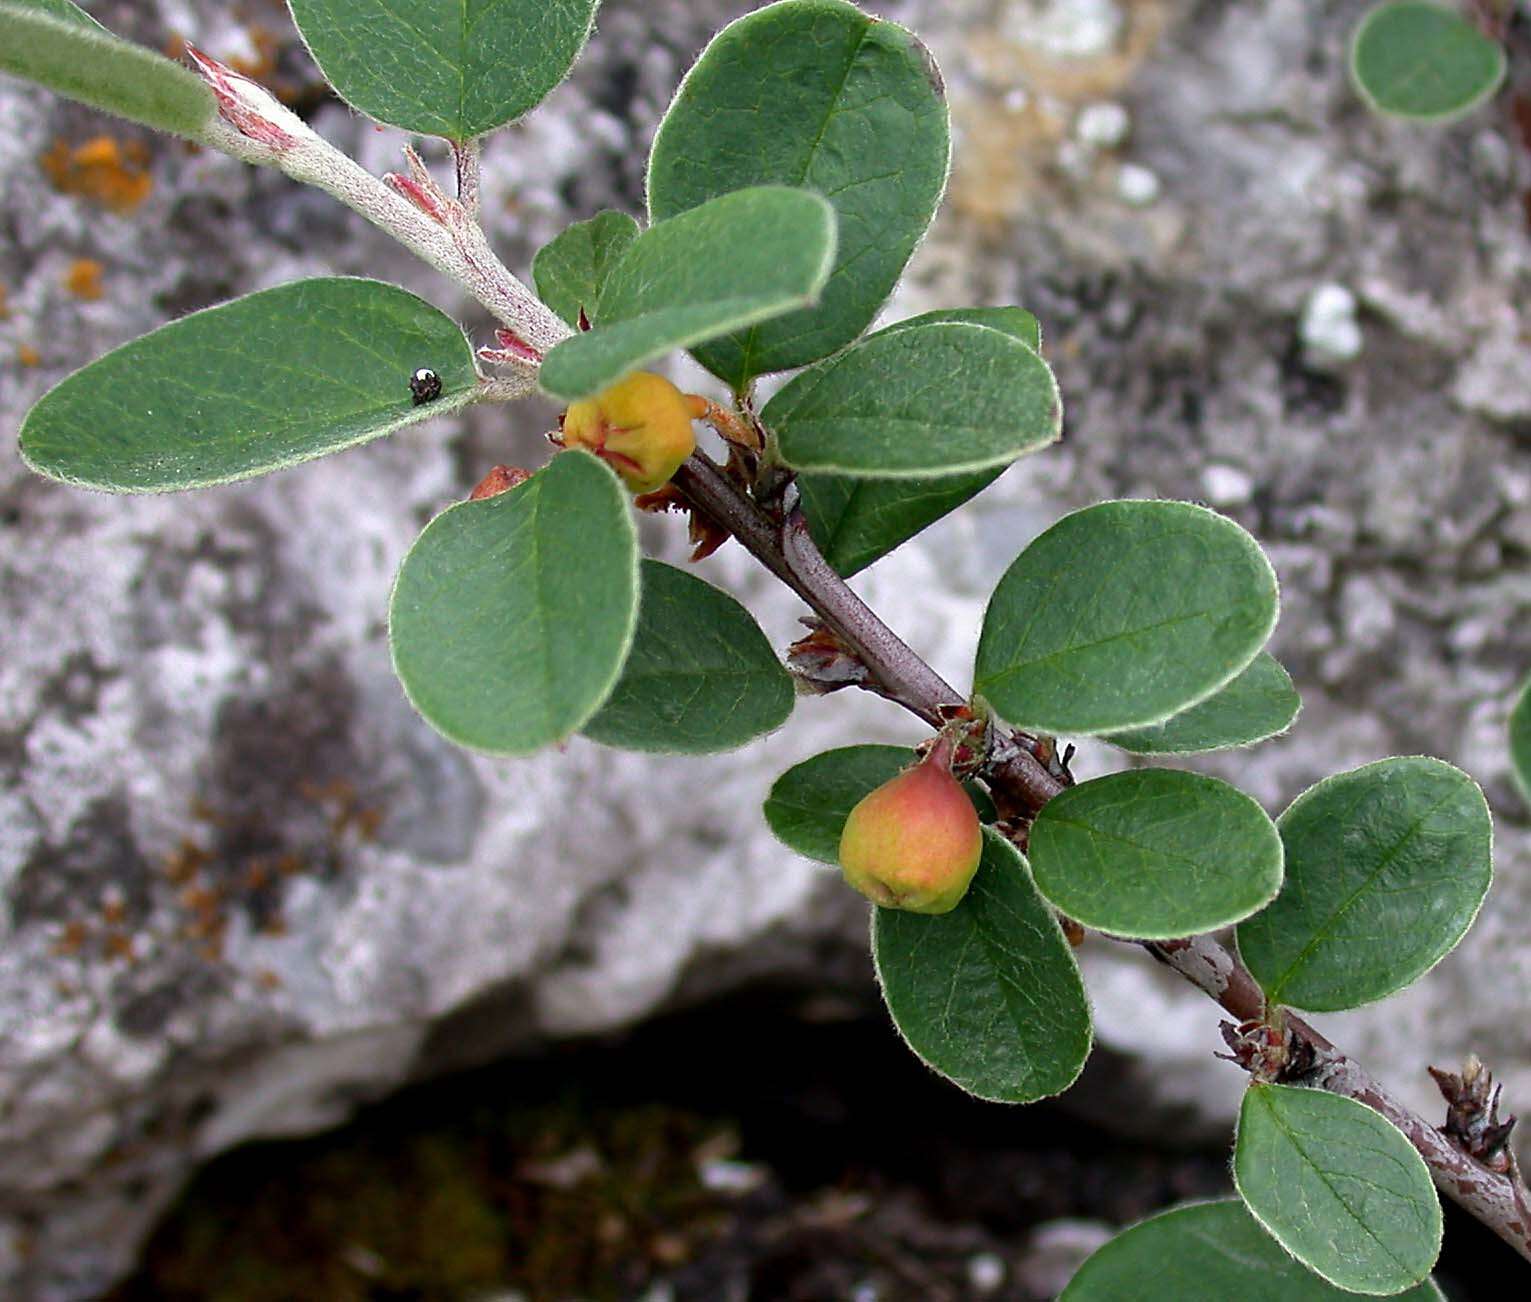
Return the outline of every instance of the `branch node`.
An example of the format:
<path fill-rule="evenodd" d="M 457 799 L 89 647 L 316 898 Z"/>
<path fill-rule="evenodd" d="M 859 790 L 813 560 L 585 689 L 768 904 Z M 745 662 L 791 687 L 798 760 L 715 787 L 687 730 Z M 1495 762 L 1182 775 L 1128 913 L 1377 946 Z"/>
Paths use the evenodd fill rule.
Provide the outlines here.
<path fill-rule="evenodd" d="M 1502 1087 L 1494 1083 L 1492 1075 L 1475 1054 L 1468 1054 L 1460 1074 L 1432 1067 L 1427 1068 L 1447 1103 L 1447 1117 L 1442 1132 L 1472 1158 L 1497 1173 L 1509 1173 L 1512 1164 L 1508 1141 L 1517 1119 L 1514 1115 L 1500 1121 L 1498 1113 Z"/>

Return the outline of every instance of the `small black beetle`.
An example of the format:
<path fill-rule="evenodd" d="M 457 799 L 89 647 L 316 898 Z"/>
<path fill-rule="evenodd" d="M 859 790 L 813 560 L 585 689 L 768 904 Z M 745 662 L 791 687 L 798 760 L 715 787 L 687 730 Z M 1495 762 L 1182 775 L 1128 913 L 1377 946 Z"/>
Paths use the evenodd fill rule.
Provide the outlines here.
<path fill-rule="evenodd" d="M 442 383 L 439 376 L 431 369 L 422 367 L 416 370 L 410 378 L 409 385 L 414 405 L 419 406 L 439 398 L 442 392 Z"/>

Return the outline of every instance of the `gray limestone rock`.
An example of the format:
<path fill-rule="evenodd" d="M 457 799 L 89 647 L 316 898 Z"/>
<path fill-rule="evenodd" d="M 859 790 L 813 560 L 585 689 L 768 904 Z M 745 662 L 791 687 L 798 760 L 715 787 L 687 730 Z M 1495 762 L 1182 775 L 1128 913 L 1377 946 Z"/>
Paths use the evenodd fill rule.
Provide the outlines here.
<path fill-rule="evenodd" d="M 758 976 L 819 982 L 831 951 L 863 982 L 864 914 L 828 873 L 777 848 L 756 813 L 772 777 L 798 758 L 846 740 L 917 740 L 918 729 L 873 699 L 806 701 L 784 731 L 736 757 L 653 761 L 578 742 L 530 762 L 492 762 L 453 750 L 412 715 L 391 678 L 381 622 L 392 573 L 415 531 L 496 461 L 532 463 L 552 410 L 533 403 L 425 428 L 260 482 L 177 498 L 109 499 L 39 481 L 0 447 L 0 1273 L 0 1292 L 25 1302 L 88 1297 L 125 1269 L 151 1220 L 199 1161 L 251 1136 L 307 1133 L 408 1079 L 549 1038 L 606 1030 Z M 959 135 L 950 199 L 891 312 L 970 302 L 1023 302 L 1038 312 L 1067 399 L 1067 438 L 857 582 L 878 609 L 953 682 L 965 682 L 985 596 L 1016 550 L 1061 512 L 1106 496 L 1212 497 L 1266 543 L 1284 582 L 1284 615 L 1274 645 L 1305 693 L 1305 714 L 1288 738 L 1206 763 L 1277 810 L 1317 777 L 1391 753 L 1431 752 L 1463 766 L 1486 786 L 1498 817 L 1499 884 L 1465 945 L 1404 997 L 1320 1023 L 1417 1106 L 1433 1106 L 1423 1067 L 1479 1051 L 1520 1108 L 1531 1095 L 1531 1056 L 1521 1032 L 1531 975 L 1528 811 L 1509 784 L 1502 726 L 1513 685 L 1531 662 L 1531 410 L 1527 161 L 1492 110 L 1442 132 L 1376 122 L 1348 92 L 1342 50 L 1361 5 L 911 1 L 872 7 L 918 26 L 946 70 Z M 9 433 L 44 387 L 83 361 L 183 311 L 310 273 L 379 274 L 427 295 L 487 337 L 485 317 L 355 217 L 273 175 L 150 139 L 151 196 L 124 216 L 51 191 L 38 162 L 51 145 L 100 132 L 99 118 L 0 82 L 0 428 Z M 641 211 L 642 158 L 674 83 L 713 28 L 747 4 L 609 1 L 586 60 L 540 112 L 489 145 L 483 186 L 499 249 L 515 268 L 565 223 L 605 205 Z M 1083 953 L 1104 1041 L 1132 1062 L 1127 1087 L 1167 1108 L 1192 1103 L 1203 1127 L 1226 1125 L 1242 1077 L 1215 1060 L 1217 1012 L 1132 952 L 1092 942 Z M 238 7 L 205 0 L 106 1 L 93 10 L 118 30 L 158 45 L 175 32 L 224 57 L 263 48 Z M 1299 336 L 1304 303 L 1330 281 L 1355 292 L 1364 345 L 1341 370 L 1315 370 Z M 749 601 L 778 645 L 793 636 L 797 606 L 732 548 L 702 571 Z M 314 124 L 377 171 L 394 166 L 401 137 L 317 102 Z M 1117 150 L 1064 154 L 1080 108 L 1120 103 L 1133 129 Z M 312 76 L 274 4 L 260 18 L 281 51 L 273 73 L 303 87 Z M 64 288 L 72 259 L 100 261 L 104 296 L 86 303 Z M 1135 208 L 1120 198 L 1124 165 L 1158 178 L 1156 202 Z M 683 550 L 673 520 L 644 524 L 664 555 Z M 1089 745 L 1075 767 L 1083 777 L 1124 761 Z"/>

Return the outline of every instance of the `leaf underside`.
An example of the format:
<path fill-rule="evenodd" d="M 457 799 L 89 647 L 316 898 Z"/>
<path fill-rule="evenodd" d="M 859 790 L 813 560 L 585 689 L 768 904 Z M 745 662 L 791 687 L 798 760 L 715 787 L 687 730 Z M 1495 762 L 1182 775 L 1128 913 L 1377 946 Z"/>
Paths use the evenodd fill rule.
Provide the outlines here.
<path fill-rule="evenodd" d="M 216 115 L 215 99 L 209 87 L 194 73 L 151 49 L 117 38 L 73 5 L 25 0 L 0 0 L 0 72 L 23 77 L 66 97 L 155 129 L 199 141 Z"/>

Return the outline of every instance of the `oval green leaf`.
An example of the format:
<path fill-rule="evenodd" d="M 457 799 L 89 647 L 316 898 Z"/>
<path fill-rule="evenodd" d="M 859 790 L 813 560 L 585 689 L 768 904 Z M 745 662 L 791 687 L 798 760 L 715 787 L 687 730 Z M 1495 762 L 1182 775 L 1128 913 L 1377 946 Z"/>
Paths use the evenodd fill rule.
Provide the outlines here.
<path fill-rule="evenodd" d="M 1333 1287 L 1292 1257 L 1253 1219 L 1240 1200 L 1231 1199 L 1180 1206 L 1146 1219 L 1116 1236 L 1089 1257 L 1062 1293 L 1057 1302 L 1143 1302 L 1144 1298 L 1252 1302 L 1353 1302 L 1355 1293 Z M 1428 1280 L 1400 1296 L 1399 1302 L 1443 1302 L 1443 1294 Z"/>
<path fill-rule="evenodd" d="M 1350 49 L 1351 77 L 1362 96 L 1377 112 L 1421 122 L 1447 122 L 1471 111 L 1495 92 L 1505 76 L 1507 63 L 1504 49 L 1455 9 L 1430 0 L 1394 0 L 1370 11 L 1357 27 Z"/>
<path fill-rule="evenodd" d="M 971 1094 L 991 1102 L 1028 1103 L 1063 1092 L 1077 1079 L 1091 1048 L 1092 1032 L 1089 1006 L 1074 954 L 1049 907 L 1034 887 L 1020 852 L 996 833 L 986 829 L 983 860 L 967 894 L 952 912 L 934 916 L 874 907 L 872 935 L 874 964 L 889 1012 L 909 1047 L 930 1067 Z"/>
<path fill-rule="evenodd" d="M 1339 1289 L 1377 1295 L 1397 1294 L 1426 1279 L 1439 1254 L 1443 1229 L 1440 1205 L 1426 1164 L 1404 1136 L 1376 1111 L 1354 1100 L 1317 1089 L 1251 1083 L 1241 1107 L 1233 1166 L 1236 1188 L 1252 1215 L 1293 1256 Z"/>
<path fill-rule="evenodd" d="M 1272 1001 L 1315 1011 L 1335 1011 L 1373 1002 L 1413 982 L 1455 947 L 1475 919 L 1492 879 L 1492 826 L 1485 798 L 1473 779 L 1447 763 L 1426 756 L 1387 759 L 1323 780 L 1301 795 L 1276 821 L 1285 846 L 1286 880 L 1281 894 L 1265 912 L 1239 926 L 1238 943 L 1243 960 Z"/>
<path fill-rule="evenodd" d="M 431 725 L 453 742 L 492 755 L 523 755 L 567 738 L 585 725 L 613 690 L 631 644 L 638 611 L 638 549 L 626 493 L 612 472 L 586 452 L 562 452 L 527 482 L 495 497 L 453 505 L 430 523 L 405 558 L 392 595 L 388 625 L 394 667 L 412 704 Z"/>
<path fill-rule="evenodd" d="M 795 699 L 794 683 L 750 613 L 735 599 L 699 579 L 658 561 L 644 560 L 641 569 L 641 597 L 636 634 L 617 685 L 600 710 L 583 729 L 585 736 L 603 744 L 641 751 L 705 753 L 732 749 L 778 727 L 790 715 Z"/>
<path fill-rule="evenodd" d="M 793 378 L 767 405 L 761 418 L 777 435 L 782 459 L 795 469 L 877 477 L 942 476 L 1002 466 L 1057 439 L 1061 431 L 1061 401 L 1051 370 L 1033 349 L 1002 331 L 967 323 L 937 322 L 877 334 Z"/>
<path fill-rule="evenodd" d="M 839 844 L 844 825 L 852 809 L 862 798 L 912 764 L 916 757 L 910 748 L 881 745 L 860 745 L 829 750 L 798 764 L 777 779 L 763 808 L 770 830 L 788 847 L 805 856 L 829 864 L 837 864 Z M 996 815 L 987 796 L 972 784 L 965 787 L 982 820 L 991 821 Z"/>
<path fill-rule="evenodd" d="M 1276 575 L 1256 541 L 1231 520 L 1189 503 L 1127 500 L 1103 503 L 1069 514 L 1034 540 L 1012 564 L 994 591 L 985 616 L 976 662 L 975 691 L 1013 725 L 1054 734 L 1095 734 L 1157 723 L 1211 696 L 1250 664 L 1275 627 L 1278 603 Z"/>
<path fill-rule="evenodd" d="M 582 309 L 588 322 L 594 323 L 599 295 L 608 275 L 639 235 L 638 223 L 628 214 L 607 209 L 588 220 L 572 224 L 539 251 L 533 259 L 532 272 L 538 296 L 570 326 L 579 328 Z"/>
<path fill-rule="evenodd" d="M 1531 803 L 1531 678 L 1522 687 L 1517 701 L 1511 710 L 1508 729 L 1512 769 L 1526 799 Z"/>
<path fill-rule="evenodd" d="M 198 140 L 217 114 L 213 93 L 200 77 L 157 52 L 114 36 L 73 5 L 23 0 L 0 0 L 0 70 L 38 83 L 66 97 L 155 129 Z"/>
<path fill-rule="evenodd" d="M 589 37 L 599 0 L 288 0 L 294 20 L 325 77 L 345 100 L 375 120 L 415 132 L 466 142 L 526 114 L 563 80 Z"/>
<path fill-rule="evenodd" d="M 1287 671 L 1267 652 L 1262 651 L 1238 676 L 1211 697 L 1157 725 L 1106 735 L 1105 740 L 1129 752 L 1140 754 L 1202 753 L 1249 745 L 1288 731 L 1301 709 L 1301 699 Z"/>
<path fill-rule="evenodd" d="M 353 446 L 460 407 L 476 398 L 478 384 L 471 347 L 458 324 L 413 294 L 373 280 L 333 278 L 298 281 L 187 316 L 121 347 L 58 383 L 31 409 L 19 431 L 23 458 L 37 472 L 80 486 L 114 492 L 152 492 L 196 488 L 257 476 Z M 415 406 L 409 379 L 421 366 L 433 369 L 442 382 L 440 397 Z"/>
<path fill-rule="evenodd" d="M 930 55 L 911 33 L 838 0 L 783 0 L 736 21 L 716 36 L 683 82 L 655 138 L 647 176 L 650 213 L 659 222 L 737 188 L 767 183 L 801 186 L 822 193 L 836 208 L 841 238 L 833 273 L 818 305 L 693 350 L 703 365 L 737 388 L 756 375 L 803 365 L 828 355 L 860 336 L 892 289 L 940 203 L 949 164 L 950 134 L 944 92 Z"/>
<path fill-rule="evenodd" d="M 857 573 L 978 494 L 1002 474 L 1004 466 L 955 476 L 887 480 L 829 474 L 805 474 L 798 477 L 802 508 L 814 540 L 831 566 L 844 578 Z M 1017 307 L 942 309 L 897 323 L 878 333 L 885 334 L 935 321 L 960 321 L 1001 330 L 1036 350 L 1041 344 L 1041 329 L 1034 314 Z"/>
<path fill-rule="evenodd" d="M 1221 779 L 1182 771 L 1145 769 L 1108 775 L 1067 789 L 1044 805 L 1033 825 L 1028 849 L 1037 887 L 1062 912 L 1086 926 L 1125 938 L 1163 940 L 1207 932 L 1250 916 L 1277 896 L 1282 880 L 1282 844 L 1277 829 L 1256 801 Z"/>
<path fill-rule="evenodd" d="M 542 388 L 555 397 L 569 401 L 594 394 L 629 372 L 670 352 L 812 302 L 823 286 L 834 257 L 835 213 L 824 200 L 805 191 L 770 185 L 734 192 L 654 226 L 637 238 L 605 279 L 596 308 L 597 328 L 562 341 L 550 352 L 539 373 Z"/>

